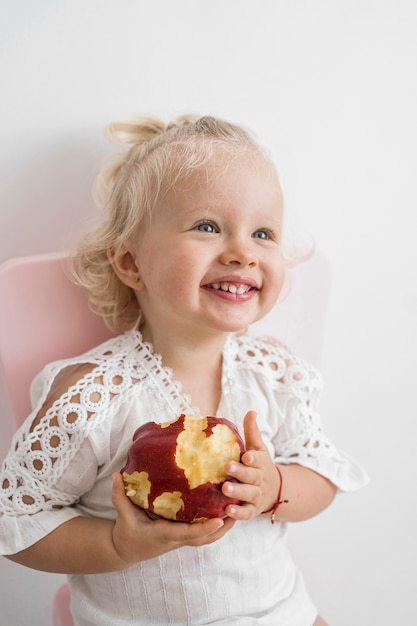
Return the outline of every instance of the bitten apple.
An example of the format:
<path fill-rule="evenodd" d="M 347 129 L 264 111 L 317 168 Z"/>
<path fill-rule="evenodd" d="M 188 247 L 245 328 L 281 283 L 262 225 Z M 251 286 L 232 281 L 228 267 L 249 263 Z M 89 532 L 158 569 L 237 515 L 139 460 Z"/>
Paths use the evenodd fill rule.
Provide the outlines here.
<path fill-rule="evenodd" d="M 181 414 L 175 421 L 160 423 L 148 422 L 135 431 L 125 467 L 121 471 L 127 496 L 138 506 L 158 516 L 171 520 L 187 522 L 199 522 L 215 517 L 226 518 L 225 507 L 231 503 L 238 503 L 239 501 L 226 496 L 221 491 L 222 486 L 227 477 L 225 466 L 230 460 L 239 461 L 245 449 L 244 443 L 235 425 L 227 419 L 210 416 L 205 417 Z"/>

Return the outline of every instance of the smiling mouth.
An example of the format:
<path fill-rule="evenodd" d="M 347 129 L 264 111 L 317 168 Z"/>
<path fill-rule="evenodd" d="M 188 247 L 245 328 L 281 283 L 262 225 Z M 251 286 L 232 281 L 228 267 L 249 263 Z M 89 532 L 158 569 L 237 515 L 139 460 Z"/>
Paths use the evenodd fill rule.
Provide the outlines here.
<path fill-rule="evenodd" d="M 254 288 L 248 285 L 244 284 L 225 282 L 220 283 L 213 283 L 204 286 L 207 288 L 215 290 L 219 290 L 224 292 L 228 292 L 233 294 L 242 295 L 254 289 Z"/>

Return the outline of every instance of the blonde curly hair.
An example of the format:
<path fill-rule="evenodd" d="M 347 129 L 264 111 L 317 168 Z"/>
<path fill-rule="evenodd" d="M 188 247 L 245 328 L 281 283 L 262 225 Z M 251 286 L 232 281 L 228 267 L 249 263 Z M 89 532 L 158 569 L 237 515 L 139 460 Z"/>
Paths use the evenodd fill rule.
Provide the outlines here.
<path fill-rule="evenodd" d="M 134 326 L 140 314 L 139 306 L 133 290 L 118 278 L 112 266 L 112 256 L 134 237 L 138 237 L 150 221 L 154 207 L 163 193 L 171 186 L 183 181 L 194 171 L 205 166 L 213 157 L 219 148 L 227 155 L 229 162 L 243 153 L 252 154 L 257 160 L 261 159 L 272 166 L 270 159 L 248 131 L 239 126 L 211 116 L 198 117 L 191 115 L 184 115 L 167 124 L 155 118 L 140 117 L 121 122 L 112 123 L 104 131 L 110 140 L 127 148 L 111 165 L 102 169 L 96 182 L 96 191 L 105 209 L 105 218 L 98 228 L 84 237 L 80 243 L 74 261 L 72 273 L 74 281 L 88 292 L 91 308 L 101 315 L 110 329 L 115 332 L 122 332 Z"/>

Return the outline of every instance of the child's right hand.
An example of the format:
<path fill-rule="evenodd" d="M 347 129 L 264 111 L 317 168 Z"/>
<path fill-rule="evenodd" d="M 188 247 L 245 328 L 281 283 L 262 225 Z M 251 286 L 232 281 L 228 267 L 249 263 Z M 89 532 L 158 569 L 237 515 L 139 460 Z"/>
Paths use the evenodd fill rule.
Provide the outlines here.
<path fill-rule="evenodd" d="M 217 518 L 200 523 L 191 524 L 160 519 L 151 520 L 145 511 L 134 505 L 126 495 L 121 475 L 116 473 L 113 477 L 112 501 L 117 513 L 117 517 L 112 534 L 114 547 L 121 560 L 126 563 L 126 567 L 143 560 L 157 557 L 172 550 L 185 546 L 192 546 L 196 547 L 212 543 L 223 537 L 234 525 L 235 521 L 229 518 L 224 520 Z"/>

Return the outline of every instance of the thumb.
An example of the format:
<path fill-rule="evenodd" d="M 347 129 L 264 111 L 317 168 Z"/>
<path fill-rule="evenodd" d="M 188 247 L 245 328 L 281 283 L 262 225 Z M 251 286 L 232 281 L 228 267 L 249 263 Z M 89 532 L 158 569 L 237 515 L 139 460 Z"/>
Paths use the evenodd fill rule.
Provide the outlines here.
<path fill-rule="evenodd" d="M 112 504 L 119 514 L 121 514 L 126 511 L 126 507 L 130 507 L 131 502 L 126 496 L 124 484 L 123 479 L 120 473 L 117 472 L 113 474 L 112 499 Z"/>
<path fill-rule="evenodd" d="M 249 411 L 245 416 L 243 425 L 246 445 L 246 450 L 261 450 L 263 451 L 267 449 L 264 443 L 262 438 L 261 433 L 257 425 L 256 418 L 256 411 Z"/>

